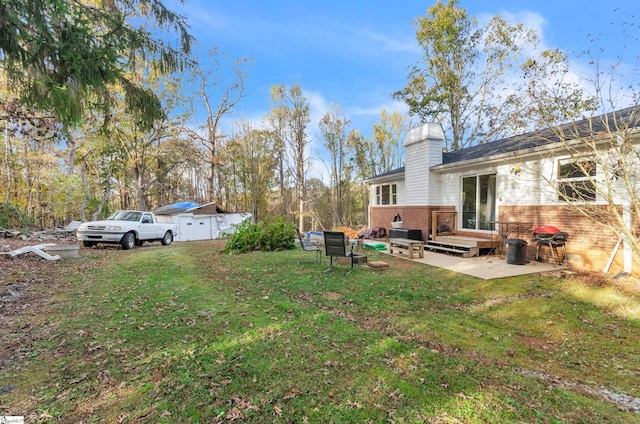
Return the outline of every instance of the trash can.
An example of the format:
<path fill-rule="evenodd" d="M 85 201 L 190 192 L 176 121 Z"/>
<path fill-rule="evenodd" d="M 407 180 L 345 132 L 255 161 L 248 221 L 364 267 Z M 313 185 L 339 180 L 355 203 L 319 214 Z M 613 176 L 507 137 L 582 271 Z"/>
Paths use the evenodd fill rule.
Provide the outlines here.
<path fill-rule="evenodd" d="M 511 264 L 522 265 L 526 264 L 527 260 L 526 254 L 527 250 L 527 241 L 520 239 L 510 239 L 506 241 L 507 247 L 506 256 L 506 260 L 507 264 Z"/>

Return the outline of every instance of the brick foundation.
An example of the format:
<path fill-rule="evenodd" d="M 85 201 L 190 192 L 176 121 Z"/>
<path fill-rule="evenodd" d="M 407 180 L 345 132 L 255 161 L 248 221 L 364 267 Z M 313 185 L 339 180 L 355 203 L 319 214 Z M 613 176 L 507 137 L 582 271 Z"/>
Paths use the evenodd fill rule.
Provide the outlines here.
<path fill-rule="evenodd" d="M 533 222 L 532 229 L 541 225 L 550 225 L 569 233 L 569 240 L 566 246 L 569 257 L 569 265 L 573 268 L 588 271 L 603 272 L 617 243 L 617 235 L 593 222 L 576 211 L 564 206 L 501 206 L 499 210 L 500 221 Z M 370 227 L 383 227 L 388 231 L 395 215 L 400 213 L 403 223 L 403 228 L 420 229 L 426 241 L 431 228 L 432 211 L 456 211 L 454 206 L 408 206 L 378 207 L 372 206 L 370 210 Z M 609 271 L 609 275 L 615 275 L 624 269 L 623 249 L 619 248 Z M 535 257 L 536 243 L 532 241 L 530 234 L 520 236 L 528 242 L 527 255 L 532 261 Z M 456 224 L 452 215 L 439 214 L 438 224 L 446 224 L 453 228 Z M 540 250 L 543 261 L 551 262 L 549 247 L 543 246 Z M 634 257 L 633 275 L 640 275 L 640 258 Z M 488 233 L 476 233 L 465 231 L 465 235 L 481 238 L 489 238 Z M 640 228 L 640 219 L 634 216 L 634 228 Z M 556 258 L 561 258 L 562 251 L 557 251 Z M 601 210 L 606 211 L 607 206 L 603 205 Z"/>
<path fill-rule="evenodd" d="M 563 231 L 569 233 L 569 240 L 566 246 L 569 257 L 569 264 L 572 268 L 603 273 L 617 242 L 617 235 L 568 207 L 564 206 L 502 206 L 499 211 L 500 221 L 529 221 L 533 223 L 533 228 L 540 225 L 552 225 Z M 609 272 L 612 276 L 623 270 L 624 265 L 622 248 L 620 248 L 614 259 Z M 536 243 L 531 242 L 531 238 L 527 236 L 528 246 L 528 257 L 535 258 Z M 551 262 L 551 257 L 549 248 L 545 246 L 540 248 L 541 256 L 545 262 Z M 609 206 L 602 206 L 603 215 Z M 557 251 L 556 257 L 561 257 L 562 251 Z M 639 270 L 634 266 L 634 273 L 637 274 Z"/>
<path fill-rule="evenodd" d="M 431 223 L 432 211 L 455 211 L 455 207 L 429 206 L 395 206 L 393 207 L 371 207 L 370 212 L 370 227 L 381 227 L 386 229 L 387 233 L 391 227 L 391 223 L 396 215 L 400 214 L 403 224 L 403 228 L 418 229 L 422 230 L 423 238 L 426 240 L 431 229 Z M 442 214 L 438 218 L 438 224 L 445 224 L 451 227 L 456 225 L 452 215 Z M 448 218 L 449 222 L 446 222 Z"/>

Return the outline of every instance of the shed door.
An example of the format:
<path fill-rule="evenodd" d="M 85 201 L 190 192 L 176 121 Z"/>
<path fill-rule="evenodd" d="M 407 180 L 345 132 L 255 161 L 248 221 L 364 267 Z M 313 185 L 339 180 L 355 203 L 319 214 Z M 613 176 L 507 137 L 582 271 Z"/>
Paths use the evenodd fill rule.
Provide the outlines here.
<path fill-rule="evenodd" d="M 211 239 L 211 221 L 210 217 L 206 217 L 202 218 L 193 220 L 194 224 L 194 231 L 193 240 L 206 240 Z"/>
<path fill-rule="evenodd" d="M 194 220 L 190 217 L 179 217 L 179 221 L 178 236 L 181 241 L 189 241 L 194 240 L 194 236 L 195 230 Z"/>
<path fill-rule="evenodd" d="M 196 218 L 192 216 L 181 216 L 179 219 L 179 241 L 207 240 L 211 239 L 211 216 L 205 216 Z"/>

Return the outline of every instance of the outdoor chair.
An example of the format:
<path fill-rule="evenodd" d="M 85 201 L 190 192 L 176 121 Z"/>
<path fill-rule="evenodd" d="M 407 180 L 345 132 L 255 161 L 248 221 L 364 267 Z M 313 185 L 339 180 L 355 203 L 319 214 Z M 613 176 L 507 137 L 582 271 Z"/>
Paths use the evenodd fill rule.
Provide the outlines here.
<path fill-rule="evenodd" d="M 300 246 L 305 251 L 316 252 L 316 262 L 321 264 L 322 252 L 322 246 L 318 243 L 311 241 L 304 241 L 301 233 L 297 227 L 296 231 Z"/>
<path fill-rule="evenodd" d="M 346 257 L 351 258 L 351 269 L 346 273 L 348 274 L 353 271 L 354 263 L 353 245 L 352 244 L 349 253 L 347 250 L 345 236 L 344 232 L 338 232 L 324 231 L 324 237 L 326 256 L 330 256 L 330 267 L 323 272 L 326 273 L 332 272 L 332 263 L 333 257 Z"/>
<path fill-rule="evenodd" d="M 568 260 L 568 256 L 565 244 L 567 243 L 569 235 L 567 232 L 559 232 L 545 237 L 540 237 L 536 238 L 537 245 L 536 252 L 536 260 L 540 261 L 539 253 L 541 245 L 547 245 L 550 247 L 552 258 L 552 262 L 555 268 L 556 263 L 555 250 L 558 246 L 563 248 L 563 257 L 560 264 Z"/>

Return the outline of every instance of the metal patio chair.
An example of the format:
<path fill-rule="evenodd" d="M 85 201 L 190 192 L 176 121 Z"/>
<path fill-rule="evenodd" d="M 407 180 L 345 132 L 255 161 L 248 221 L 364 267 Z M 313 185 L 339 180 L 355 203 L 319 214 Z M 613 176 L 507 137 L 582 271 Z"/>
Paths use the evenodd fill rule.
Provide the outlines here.
<path fill-rule="evenodd" d="M 304 241 L 302 235 L 298 228 L 296 228 L 296 231 L 300 246 L 305 251 L 316 252 L 316 262 L 322 264 L 322 246 L 318 243 L 311 241 Z"/>
<path fill-rule="evenodd" d="M 326 273 L 332 272 L 332 263 L 333 257 L 351 257 L 351 269 L 346 273 L 348 274 L 353 271 L 354 265 L 354 259 L 353 246 L 352 244 L 349 252 L 347 252 L 346 240 L 344 232 L 337 232 L 325 231 L 324 236 L 326 255 L 330 257 L 330 267 L 323 272 Z"/>

